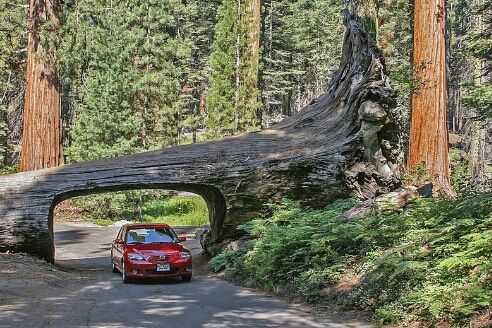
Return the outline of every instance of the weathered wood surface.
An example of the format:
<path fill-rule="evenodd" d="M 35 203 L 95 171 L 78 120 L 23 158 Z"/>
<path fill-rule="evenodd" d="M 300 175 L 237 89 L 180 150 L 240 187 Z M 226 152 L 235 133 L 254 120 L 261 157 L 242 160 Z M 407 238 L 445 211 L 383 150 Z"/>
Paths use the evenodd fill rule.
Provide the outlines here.
<path fill-rule="evenodd" d="M 400 152 L 392 147 L 396 134 L 389 110 L 394 106 L 393 94 L 386 75 L 383 59 L 357 19 L 345 11 L 344 22 L 346 29 L 340 67 L 333 77 L 327 92 L 321 96 L 295 116 L 284 120 L 276 126 L 259 132 L 155 151 L 63 166 L 57 168 L 14 174 L 0 178 L 0 249 L 5 250 L 29 252 L 50 261 L 54 260 L 54 251 L 52 230 L 53 210 L 57 203 L 75 196 L 111 191 L 155 188 L 188 191 L 201 195 L 208 205 L 211 231 L 207 239 L 207 249 L 213 254 L 223 242 L 240 234 L 236 227 L 240 224 L 262 215 L 266 209 L 264 204 L 286 198 L 298 201 L 313 208 L 322 208 L 336 199 L 354 196 L 369 198 L 385 193 L 399 186 Z"/>
<path fill-rule="evenodd" d="M 343 221 L 349 221 L 354 219 L 358 219 L 373 215 L 377 215 L 383 212 L 401 212 L 413 200 L 418 197 L 432 197 L 433 184 L 426 184 L 421 187 L 410 185 L 401 187 L 396 190 L 364 201 L 343 213 L 339 218 Z"/>

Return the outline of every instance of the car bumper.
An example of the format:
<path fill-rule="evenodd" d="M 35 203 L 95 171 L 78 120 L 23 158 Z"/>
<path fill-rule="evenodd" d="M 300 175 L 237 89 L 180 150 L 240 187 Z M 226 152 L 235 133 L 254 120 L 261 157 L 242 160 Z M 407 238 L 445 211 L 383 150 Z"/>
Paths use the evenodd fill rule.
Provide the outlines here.
<path fill-rule="evenodd" d="M 135 278 L 159 278 L 192 275 L 192 265 L 191 260 L 186 260 L 184 261 L 179 261 L 171 263 L 169 271 L 157 271 L 157 263 L 144 262 L 140 261 L 129 261 L 126 265 L 126 273 L 128 277 Z"/>

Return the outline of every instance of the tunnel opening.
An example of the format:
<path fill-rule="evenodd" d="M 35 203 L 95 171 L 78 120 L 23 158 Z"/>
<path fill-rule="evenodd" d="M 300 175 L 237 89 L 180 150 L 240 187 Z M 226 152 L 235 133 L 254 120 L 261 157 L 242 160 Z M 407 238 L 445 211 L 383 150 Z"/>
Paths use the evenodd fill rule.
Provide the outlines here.
<path fill-rule="evenodd" d="M 83 226 L 77 227 L 71 227 L 65 222 L 74 221 L 61 216 L 73 215 L 70 208 L 75 200 L 85 197 L 100 196 L 99 200 L 104 205 L 104 199 L 121 196 L 128 197 L 128 193 L 134 196 L 131 206 L 135 206 L 134 211 L 138 212 L 137 207 L 145 207 L 145 204 L 139 203 L 139 197 L 143 196 L 153 200 L 152 214 L 146 213 L 149 209 L 140 208 L 142 217 L 128 220 L 128 208 L 126 209 L 127 213 L 119 218 L 117 214 L 113 218 L 112 227 L 108 227 L 108 238 L 106 244 L 110 243 L 115 237 L 117 230 L 126 222 L 148 222 L 150 217 L 165 208 L 158 206 L 159 200 L 166 202 L 174 200 L 170 210 L 175 212 L 173 222 L 167 221 L 165 215 L 157 219 L 157 221 L 170 224 L 174 228 L 178 227 L 178 234 L 183 234 L 188 238 L 199 239 L 200 247 L 204 247 L 200 240 L 208 233 L 214 239 L 219 241 L 226 214 L 226 205 L 225 200 L 220 191 L 215 186 L 194 184 L 194 185 L 162 184 L 149 186 L 120 186 L 108 188 L 91 188 L 73 191 L 67 193 L 56 195 L 49 212 L 48 223 L 53 242 L 54 260 L 57 264 L 64 263 L 70 265 L 70 261 L 77 266 L 77 258 L 71 250 L 83 244 L 84 240 L 90 239 L 93 232 L 98 229 L 94 223 L 94 216 L 86 220 L 79 216 L 77 221 Z M 191 225 L 190 221 L 182 222 L 176 221 L 176 216 L 178 217 L 189 209 L 190 203 L 192 207 L 198 207 L 205 206 L 205 213 L 208 217 L 201 220 L 199 225 Z M 108 248 L 92 251 L 93 262 L 85 260 L 87 267 L 97 267 L 109 264 L 107 257 Z M 105 214 L 102 210 L 98 214 L 104 216 L 116 214 L 112 213 L 110 208 Z M 58 247 L 63 247 L 63 256 L 57 251 Z M 182 199 L 195 199 L 187 202 L 175 201 Z M 204 209 L 199 209 L 197 214 L 204 213 Z M 103 221 L 112 222 L 103 217 Z M 79 215 L 84 213 L 74 213 Z"/>

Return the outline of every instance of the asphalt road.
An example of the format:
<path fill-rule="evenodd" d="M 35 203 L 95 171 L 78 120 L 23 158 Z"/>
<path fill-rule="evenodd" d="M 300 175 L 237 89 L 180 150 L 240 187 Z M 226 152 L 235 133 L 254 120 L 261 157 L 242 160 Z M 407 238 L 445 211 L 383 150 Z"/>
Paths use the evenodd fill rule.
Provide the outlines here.
<path fill-rule="evenodd" d="M 179 278 L 161 281 L 145 281 L 123 284 L 120 275 L 111 272 L 109 253 L 110 244 L 120 227 L 100 227 L 88 224 L 66 223 L 55 223 L 56 264 L 62 267 L 93 271 L 95 278 L 86 282 L 70 291 L 50 308 L 53 314 L 47 327 L 174 327 L 178 328 L 213 327 L 334 327 L 341 328 L 370 327 L 366 324 L 358 321 L 341 323 L 328 316 L 316 316 L 256 291 L 231 284 L 224 281 L 195 273 L 191 282 L 182 282 Z M 196 255 L 201 252 L 199 241 L 194 238 L 197 228 L 175 228 L 179 236 L 186 236 L 188 240 L 184 244 Z"/>

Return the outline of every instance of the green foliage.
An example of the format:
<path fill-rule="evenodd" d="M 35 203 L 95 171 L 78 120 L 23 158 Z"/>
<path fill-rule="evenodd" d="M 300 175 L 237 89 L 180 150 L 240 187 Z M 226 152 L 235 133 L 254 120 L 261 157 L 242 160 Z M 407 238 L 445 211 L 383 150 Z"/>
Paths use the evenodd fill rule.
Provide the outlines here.
<path fill-rule="evenodd" d="M 201 197 L 185 198 L 177 197 L 179 198 L 171 198 L 164 201 L 160 200 L 152 200 L 143 205 L 143 210 L 142 221 L 147 222 L 164 222 L 174 226 L 180 225 L 187 226 L 202 226 L 209 223 L 208 209 L 206 203 Z"/>
<path fill-rule="evenodd" d="M 468 82 L 460 84 L 464 87 L 465 94 L 460 98 L 463 104 L 470 107 L 475 109 L 484 116 L 492 117 L 492 86 L 490 83 L 485 85 L 481 85 Z M 491 43 L 488 47 L 492 47 L 492 39 Z"/>
<path fill-rule="evenodd" d="M 175 226 L 202 226 L 209 223 L 207 206 L 204 200 L 200 197 L 170 197 L 168 192 L 164 191 L 142 190 L 138 191 L 130 191 L 93 195 L 74 198 L 73 201 L 82 213 L 85 219 L 92 221 L 96 224 L 105 226 L 110 225 L 119 220 L 125 220 L 135 222 L 163 222 Z M 141 218 L 136 210 L 138 203 L 141 207 Z"/>
<path fill-rule="evenodd" d="M 487 1 L 482 2 L 472 2 L 471 11 L 472 15 L 479 17 L 473 27 L 467 31 L 466 38 L 465 54 L 475 59 L 475 76 L 469 81 L 464 81 L 461 85 L 463 88 L 461 100 L 465 105 L 475 110 L 480 114 L 486 117 L 492 117 L 492 87 L 491 78 L 492 70 L 489 65 L 485 65 L 482 63 L 492 61 L 492 33 L 490 27 L 492 24 L 492 5 Z"/>
<path fill-rule="evenodd" d="M 180 94 L 179 105 L 183 114 L 184 121 L 180 123 L 183 134 L 180 140 L 180 144 L 195 142 L 202 140 L 201 135 L 196 132 L 204 128 L 203 102 L 201 98 L 209 81 L 210 73 L 209 64 L 214 27 L 216 23 L 216 12 L 220 4 L 218 0 L 214 1 L 209 1 L 193 0 L 184 2 L 173 7 L 177 25 L 179 29 L 180 36 L 185 44 L 190 47 L 190 55 L 184 58 L 181 58 L 178 64 L 182 73 L 180 80 L 181 85 L 188 88 L 191 92 Z M 192 138 L 185 134 L 186 132 L 192 132 Z"/>
<path fill-rule="evenodd" d="M 210 66 L 212 73 L 206 101 L 207 113 L 206 124 L 210 132 L 212 138 L 234 134 L 237 129 L 236 117 L 237 95 L 236 77 L 238 73 L 236 65 L 239 48 L 238 40 L 240 28 L 239 24 L 237 2 L 227 0 L 223 1 L 217 12 L 217 23 L 215 27 L 215 36 L 212 47 L 212 52 L 210 58 Z"/>
<path fill-rule="evenodd" d="M 431 181 L 431 178 L 428 167 L 427 169 L 423 164 L 418 164 L 413 167 L 409 170 L 408 171 L 405 178 L 413 183 L 420 183 L 427 182 Z"/>
<path fill-rule="evenodd" d="M 128 204 L 126 194 L 122 192 L 117 192 L 111 193 L 98 194 L 73 198 L 74 205 L 79 208 L 84 217 L 101 225 L 108 225 L 121 219 L 130 219 L 133 215 L 133 208 Z"/>
<path fill-rule="evenodd" d="M 21 165 L 17 164 L 12 166 L 7 166 L 3 167 L 0 171 L 0 175 L 10 174 L 20 172 L 20 166 Z"/>
<path fill-rule="evenodd" d="M 241 252 L 236 251 L 232 251 L 226 250 L 216 256 L 209 261 L 209 267 L 215 272 L 219 272 L 219 271 L 231 268 L 235 266 L 238 259 L 240 258 Z"/>
<path fill-rule="evenodd" d="M 340 2 L 334 1 L 305 1 L 269 0 L 264 2 L 262 9 L 263 33 L 261 42 L 262 48 L 260 79 L 260 85 L 262 101 L 262 126 L 268 127 L 285 117 L 297 112 L 314 98 L 325 91 L 333 71 L 338 65 L 340 59 L 343 31 L 339 13 L 342 8 Z"/>
<path fill-rule="evenodd" d="M 469 180 L 470 174 L 470 168 L 467 162 L 462 159 L 458 149 L 449 149 L 449 155 L 451 170 L 451 182 L 455 190 L 460 194 L 467 194 L 466 190 L 469 189 L 470 179 Z"/>
<path fill-rule="evenodd" d="M 22 130 L 22 117 L 24 101 L 25 79 L 26 73 L 25 69 L 26 57 L 27 36 L 29 9 L 24 0 L 15 0 L 7 1 L 3 0 L 0 5 L 0 116 L 0 169 L 7 173 L 12 173 L 11 166 L 15 166 L 20 157 L 20 147 L 16 147 L 20 142 Z"/>
<path fill-rule="evenodd" d="M 226 253 L 214 263 L 214 269 L 229 268 L 234 271 L 237 277 L 250 280 L 257 285 L 269 290 L 277 291 L 286 288 L 292 288 L 311 301 L 323 295 L 324 288 L 338 282 L 348 271 L 354 271 L 360 280 L 351 290 L 338 297 L 341 306 L 373 311 L 377 324 L 420 321 L 433 325 L 444 322 L 456 325 L 463 324 L 492 306 L 492 193 L 476 197 L 450 201 L 435 201 L 431 199 L 417 199 L 407 207 L 403 213 L 387 211 L 382 214 L 349 221 L 340 220 L 340 214 L 354 204 L 352 200 L 340 201 L 329 206 L 323 211 L 303 209 L 296 203 L 285 201 L 279 205 L 272 205 L 274 216 L 261 220 L 254 220 L 241 226 L 253 238 L 247 245 L 246 251 Z"/>
<path fill-rule="evenodd" d="M 248 7 L 248 1 L 240 2 L 240 9 L 237 1 L 225 0 L 217 10 L 217 21 L 210 59 L 210 67 L 212 71 L 206 100 L 207 114 L 206 123 L 209 136 L 213 138 L 253 131 L 258 129 L 257 111 L 260 105 L 258 101 L 257 79 L 258 73 L 258 53 L 252 53 L 250 43 L 256 41 L 245 36 L 256 35 L 256 31 L 251 32 L 250 18 L 251 14 L 244 9 Z"/>
<path fill-rule="evenodd" d="M 60 57 L 64 63 L 65 83 L 71 85 L 69 97 L 74 107 L 76 120 L 70 131 L 72 141 L 66 152 L 70 163 L 157 149 L 176 144 L 182 128 L 181 124 L 184 120 L 181 99 L 179 95 L 181 87 L 179 80 L 183 73 L 177 63 L 190 56 L 190 45 L 181 39 L 175 25 L 174 6 L 182 2 L 173 0 L 163 2 L 145 1 L 127 1 L 116 4 L 104 0 L 80 1 L 70 10 L 64 29 L 64 42 L 61 48 Z"/>
<path fill-rule="evenodd" d="M 242 278 L 251 278 L 254 283 L 270 290 L 278 290 L 292 285 L 303 295 L 309 298 L 319 297 L 319 287 L 338 280 L 345 271 L 344 258 L 339 255 L 340 247 L 339 241 L 332 238 L 326 233 L 335 227 L 332 220 L 344 210 L 353 205 L 353 201 L 337 202 L 329 207 L 324 211 L 303 211 L 298 204 L 287 201 L 278 205 L 270 205 L 274 213 L 273 217 L 263 220 L 253 220 L 238 227 L 258 238 L 248 244 L 248 249 L 239 259 L 229 254 L 224 258 L 220 259 L 221 264 L 215 267 L 231 267 Z M 230 264 L 222 263 L 228 259 L 232 259 L 234 263 Z"/>

